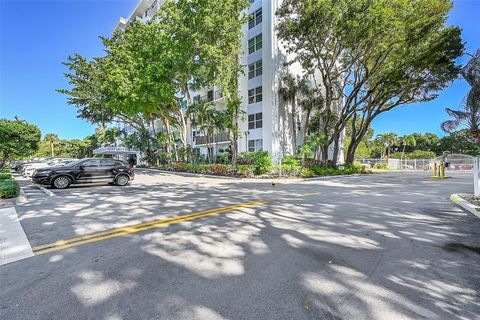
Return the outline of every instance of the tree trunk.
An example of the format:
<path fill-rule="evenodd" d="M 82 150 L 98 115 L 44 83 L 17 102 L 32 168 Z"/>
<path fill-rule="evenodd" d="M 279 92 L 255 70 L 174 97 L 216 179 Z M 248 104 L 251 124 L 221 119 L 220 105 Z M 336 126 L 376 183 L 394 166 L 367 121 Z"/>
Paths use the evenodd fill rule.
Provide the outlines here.
<path fill-rule="evenodd" d="M 322 155 L 322 164 L 325 168 L 326 167 L 328 166 L 328 151 L 329 147 L 328 143 L 324 144 L 323 144 L 321 149 Z"/>
<path fill-rule="evenodd" d="M 292 102 L 292 133 L 293 137 L 292 141 L 293 153 L 294 155 L 296 150 L 297 144 L 297 130 L 296 125 L 297 127 L 296 120 L 296 98 L 295 96 Z"/>

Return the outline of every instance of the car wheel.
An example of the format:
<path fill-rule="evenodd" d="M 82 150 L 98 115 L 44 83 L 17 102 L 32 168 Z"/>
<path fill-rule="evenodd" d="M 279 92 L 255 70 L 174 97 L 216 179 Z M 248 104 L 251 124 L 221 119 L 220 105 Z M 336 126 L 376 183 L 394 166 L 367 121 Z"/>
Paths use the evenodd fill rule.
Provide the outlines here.
<path fill-rule="evenodd" d="M 119 186 L 123 186 L 127 185 L 129 181 L 129 177 L 126 175 L 122 174 L 122 175 L 117 176 L 115 180 L 115 184 Z"/>
<path fill-rule="evenodd" d="M 55 188 L 60 189 L 64 189 L 68 187 L 71 183 L 71 181 L 69 177 L 65 176 L 58 176 L 60 177 L 56 177 L 52 182 L 52 186 Z"/>

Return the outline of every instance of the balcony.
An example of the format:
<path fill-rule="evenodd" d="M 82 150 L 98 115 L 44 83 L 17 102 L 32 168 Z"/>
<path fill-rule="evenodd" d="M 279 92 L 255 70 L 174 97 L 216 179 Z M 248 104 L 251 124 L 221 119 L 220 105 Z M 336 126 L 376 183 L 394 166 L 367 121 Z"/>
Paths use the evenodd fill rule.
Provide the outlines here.
<path fill-rule="evenodd" d="M 218 133 L 213 135 L 213 137 L 209 136 L 198 136 L 194 137 L 195 146 L 196 145 L 205 145 L 208 143 L 207 142 L 211 144 L 221 143 L 230 142 L 229 135 L 226 133 Z"/>
<path fill-rule="evenodd" d="M 210 102 L 213 102 L 219 100 L 223 98 L 223 92 L 220 90 L 209 90 L 206 95 L 201 96 L 200 99 Z"/>

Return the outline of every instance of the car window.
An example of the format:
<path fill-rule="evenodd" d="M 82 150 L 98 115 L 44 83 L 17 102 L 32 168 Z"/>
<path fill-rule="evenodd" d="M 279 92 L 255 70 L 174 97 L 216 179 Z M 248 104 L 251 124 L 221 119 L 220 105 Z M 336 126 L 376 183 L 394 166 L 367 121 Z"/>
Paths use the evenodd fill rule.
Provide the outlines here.
<path fill-rule="evenodd" d="M 100 162 L 100 166 L 115 166 L 115 161 L 111 159 L 101 159 Z"/>
<path fill-rule="evenodd" d="M 84 167 L 97 167 L 99 165 L 99 161 L 97 160 L 87 160 L 83 162 L 80 164 Z"/>

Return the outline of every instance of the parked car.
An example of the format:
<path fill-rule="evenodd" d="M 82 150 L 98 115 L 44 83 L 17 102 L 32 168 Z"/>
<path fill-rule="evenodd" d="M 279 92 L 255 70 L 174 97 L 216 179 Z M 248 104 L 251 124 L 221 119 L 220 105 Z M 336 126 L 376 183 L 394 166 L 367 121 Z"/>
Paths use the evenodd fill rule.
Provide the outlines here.
<path fill-rule="evenodd" d="M 52 160 L 51 158 L 46 158 L 48 159 L 36 160 L 32 160 L 23 164 L 19 166 L 18 171 L 23 175 L 24 175 L 26 170 L 31 167 L 39 164 L 43 164 L 48 162 Z"/>
<path fill-rule="evenodd" d="M 74 161 L 76 161 L 79 159 L 67 158 L 57 158 L 51 160 L 47 162 L 34 163 L 34 164 L 28 166 L 27 165 L 23 171 L 23 175 L 27 177 L 31 177 L 33 175 L 34 171 L 41 168 L 58 166 L 62 166 Z"/>
<path fill-rule="evenodd" d="M 124 186 L 134 179 L 134 168 L 126 162 L 121 160 L 112 159 L 88 158 L 69 163 L 63 166 L 42 168 L 35 170 L 32 177 L 32 181 L 39 184 L 48 185 L 60 189 L 68 188 L 72 184 L 96 183 L 101 182 L 113 183 L 120 186 Z"/>

